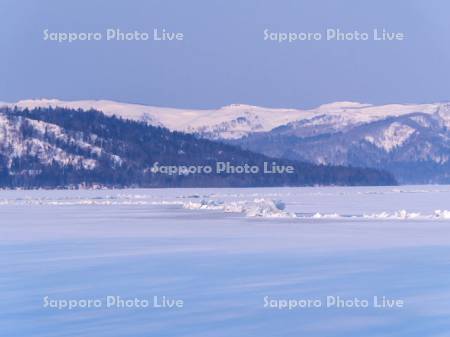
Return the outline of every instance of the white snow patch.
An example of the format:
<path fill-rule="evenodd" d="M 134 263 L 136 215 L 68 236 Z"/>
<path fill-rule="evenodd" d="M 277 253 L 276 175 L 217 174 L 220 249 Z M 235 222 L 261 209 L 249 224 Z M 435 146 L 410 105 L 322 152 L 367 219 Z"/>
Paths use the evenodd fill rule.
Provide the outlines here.
<path fill-rule="evenodd" d="M 402 145 L 415 133 L 415 129 L 407 125 L 402 124 L 397 122 L 394 122 L 387 128 L 383 130 L 380 134 L 373 136 L 365 136 L 365 140 L 374 145 L 385 150 L 387 153 L 398 147 Z"/>
<path fill-rule="evenodd" d="M 417 219 L 422 217 L 421 213 L 415 212 L 408 212 L 405 210 L 401 210 L 393 213 L 385 212 L 384 212 L 367 215 L 363 215 L 364 218 L 373 219 L 397 219 L 401 220 L 412 219 Z"/>
<path fill-rule="evenodd" d="M 310 218 L 317 219 L 335 219 L 342 218 L 342 216 L 336 213 L 326 214 L 319 213 L 317 212 Z"/>
<path fill-rule="evenodd" d="M 450 219 L 450 211 L 448 210 L 436 210 L 434 214 L 435 218 L 442 219 Z"/>

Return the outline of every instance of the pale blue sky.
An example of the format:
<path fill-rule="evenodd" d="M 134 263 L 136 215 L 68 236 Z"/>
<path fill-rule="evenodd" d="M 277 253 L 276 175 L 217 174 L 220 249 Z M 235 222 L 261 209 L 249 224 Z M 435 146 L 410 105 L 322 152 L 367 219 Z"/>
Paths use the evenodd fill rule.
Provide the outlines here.
<path fill-rule="evenodd" d="M 26 98 L 95 99 L 109 99 L 163 106 L 202 108 L 216 107 L 232 103 L 243 103 L 276 107 L 310 107 L 335 100 L 351 100 L 372 103 L 405 102 L 429 102 L 450 100 L 449 88 L 450 70 L 450 2 L 445 0 L 362 1 L 358 0 L 336 1 L 262 0 L 120 1 L 94 0 L 61 1 L 39 0 L 0 0 L 0 101 L 13 101 Z M 103 31 L 110 27 L 132 30 L 152 31 L 156 27 L 185 33 L 185 41 L 175 43 L 135 42 L 92 42 L 61 44 L 43 41 L 41 32 L 47 28 L 51 31 Z M 263 29 L 268 28 L 274 31 L 323 31 L 335 27 L 348 30 L 371 31 L 374 27 L 406 32 L 407 40 L 403 42 L 311 42 L 280 44 L 263 41 Z"/>

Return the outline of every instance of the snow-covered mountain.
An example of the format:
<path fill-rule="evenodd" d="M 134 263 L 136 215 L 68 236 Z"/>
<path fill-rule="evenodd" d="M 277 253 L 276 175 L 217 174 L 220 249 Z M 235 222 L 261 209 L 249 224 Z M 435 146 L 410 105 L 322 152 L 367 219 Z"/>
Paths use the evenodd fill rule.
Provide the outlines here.
<path fill-rule="evenodd" d="M 168 108 L 116 102 L 105 100 L 63 101 L 55 99 L 40 99 L 36 100 L 22 100 L 15 103 L 3 103 L 11 107 L 16 106 L 20 108 L 51 107 L 62 107 L 86 110 L 93 109 L 101 111 L 107 115 L 115 115 L 134 120 L 146 121 L 150 124 L 156 126 L 163 126 L 171 130 L 200 134 L 204 138 L 217 139 L 237 139 L 258 132 L 268 132 L 278 127 L 292 123 L 297 123 L 303 130 L 310 129 L 312 133 L 331 130 L 338 131 L 358 125 L 390 117 L 404 115 L 415 112 L 421 112 L 427 114 L 440 114 L 444 123 L 450 126 L 450 109 L 448 104 L 393 104 L 380 106 L 350 102 L 339 102 L 322 105 L 313 109 L 278 109 L 239 104 L 234 104 L 216 109 L 204 110 L 182 109 Z"/>
<path fill-rule="evenodd" d="M 325 116 L 320 116 L 311 120 L 301 121 L 282 126 L 271 131 L 252 135 L 230 142 L 250 150 L 272 156 L 311 162 L 318 164 L 343 165 L 380 168 L 390 171 L 401 183 L 450 183 L 450 133 L 445 105 L 433 113 L 417 112 L 383 118 L 371 121 L 351 123 L 342 122 L 343 117 L 329 118 Z"/>
<path fill-rule="evenodd" d="M 258 153 L 243 150 L 239 147 L 196 137 L 187 133 L 172 132 L 166 128 L 155 127 L 142 122 L 110 117 L 98 111 L 83 111 L 64 108 L 42 108 L 29 110 L 0 108 L 0 187 L 60 187 L 88 185 L 156 187 L 195 186 L 220 186 L 224 187 L 321 185 L 370 185 L 397 184 L 391 174 L 379 170 L 328 166 L 326 167 L 284 159 L 273 159 Z M 247 173 L 220 172 L 214 169 L 220 161 L 234 167 L 254 166 L 258 168 L 257 172 Z M 293 172 L 265 173 L 264 166 L 270 163 L 274 163 L 284 166 L 292 166 Z M 153 171 L 158 166 L 165 167 L 162 171 Z M 177 167 L 185 168 L 178 174 Z M 209 171 L 200 168 L 210 167 Z"/>
<path fill-rule="evenodd" d="M 61 107 L 86 110 L 93 109 L 100 111 L 109 116 L 114 115 L 133 120 L 145 121 L 154 126 L 162 126 L 171 130 L 199 134 L 206 138 L 215 139 L 236 139 L 254 132 L 270 131 L 274 128 L 308 116 L 312 116 L 311 112 L 292 109 L 271 109 L 247 105 L 235 104 L 217 109 L 205 110 L 199 110 L 168 108 L 116 102 L 107 100 L 65 101 L 53 99 L 41 99 L 37 100 L 24 100 L 13 103 L 2 103 L 6 106 L 31 109 L 38 107 Z"/>
<path fill-rule="evenodd" d="M 43 100 L 25 100 L 14 103 L 4 103 L 10 107 L 26 108 L 47 107 L 62 107 L 85 110 L 93 109 L 101 111 L 108 116 L 115 115 L 127 119 L 143 121 L 155 126 L 162 126 L 172 130 L 195 134 L 200 137 L 227 142 L 270 156 L 330 165 L 347 165 L 387 169 L 394 173 L 399 181 L 407 183 L 412 182 L 422 183 L 439 182 L 450 183 L 450 103 L 372 105 L 353 102 L 338 102 L 322 105 L 313 109 L 277 109 L 238 104 L 210 110 L 197 110 L 165 108 L 101 100 L 97 101 L 65 101 L 41 99 Z"/>

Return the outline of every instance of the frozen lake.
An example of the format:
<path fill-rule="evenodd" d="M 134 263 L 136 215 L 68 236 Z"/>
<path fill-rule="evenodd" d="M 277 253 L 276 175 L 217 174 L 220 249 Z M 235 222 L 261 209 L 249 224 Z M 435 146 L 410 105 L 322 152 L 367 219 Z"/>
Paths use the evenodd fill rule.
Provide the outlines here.
<path fill-rule="evenodd" d="M 92 336 L 101 337 L 181 336 L 210 337 L 257 336 L 271 337 L 286 336 L 450 336 L 450 186 L 402 186 L 398 187 L 347 187 L 225 189 L 109 190 L 81 191 L 0 191 L 0 337 Z M 117 297 L 151 303 L 148 307 L 108 305 L 107 300 Z M 71 309 L 60 307 L 68 301 L 79 305 Z M 79 307 L 88 300 L 97 301 L 91 307 Z M 183 301 L 179 307 L 169 307 L 175 301 Z M 291 308 L 281 308 L 290 300 Z"/>

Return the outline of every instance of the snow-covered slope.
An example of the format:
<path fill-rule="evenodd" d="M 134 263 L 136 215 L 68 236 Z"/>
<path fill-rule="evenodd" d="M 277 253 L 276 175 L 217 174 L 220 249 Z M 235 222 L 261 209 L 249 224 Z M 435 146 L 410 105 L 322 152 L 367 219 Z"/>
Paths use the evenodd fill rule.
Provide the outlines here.
<path fill-rule="evenodd" d="M 313 109 L 278 109 L 239 104 L 235 104 L 216 109 L 204 110 L 165 108 L 103 100 L 67 101 L 52 99 L 39 99 L 0 104 L 21 109 L 41 107 L 62 107 L 85 110 L 93 109 L 98 110 L 109 116 L 114 115 L 127 119 L 144 121 L 151 125 L 165 127 L 171 130 L 197 134 L 201 137 L 216 140 L 222 140 L 273 157 L 279 157 L 309 162 L 317 164 L 371 167 L 389 170 L 394 173 L 399 181 L 406 183 L 417 183 L 428 182 L 450 183 L 450 103 L 372 105 L 353 102 L 336 102 L 322 105 Z M 19 145 L 32 152 L 49 152 L 45 144 L 40 144 L 37 140 L 32 144 Z M 66 158 L 62 152 L 55 157 L 77 162 L 77 158 Z M 84 162 L 77 165 L 96 165 Z"/>
<path fill-rule="evenodd" d="M 65 107 L 85 110 L 96 109 L 108 115 L 115 115 L 129 119 L 145 121 L 152 125 L 166 127 L 172 130 L 195 133 L 210 139 L 237 139 L 256 132 L 266 132 L 288 124 L 296 128 L 295 123 L 299 123 L 303 130 L 307 128 L 314 129 L 316 134 L 319 129 L 339 131 L 353 126 L 371 122 L 389 117 L 400 116 L 416 112 L 438 115 L 446 126 L 450 126 L 450 105 L 437 103 L 433 104 L 392 104 L 379 106 L 352 102 L 338 102 L 322 105 L 313 109 L 278 109 L 239 104 L 235 104 L 216 109 L 203 110 L 167 108 L 117 102 L 105 100 L 64 101 L 53 99 L 40 99 L 36 100 L 24 100 L 13 103 L 4 103 L 11 107 L 16 106 L 20 108 L 51 107 Z"/>
<path fill-rule="evenodd" d="M 407 125 L 396 122 L 394 122 L 378 133 L 375 137 L 371 135 L 367 135 L 364 139 L 369 142 L 380 148 L 384 149 L 386 152 L 390 152 L 395 149 L 403 145 L 416 131 L 415 129 Z"/>
<path fill-rule="evenodd" d="M 252 151 L 263 153 L 269 156 L 286 158 L 328 165 L 338 165 L 381 168 L 392 172 L 401 183 L 450 183 L 450 131 L 445 120 L 437 113 L 423 113 L 419 112 L 396 116 L 391 116 L 381 119 L 363 123 L 339 123 L 343 121 L 337 117 L 333 118 L 320 117 L 283 126 L 266 133 L 253 134 L 246 137 L 232 142 Z M 316 119 L 320 119 L 321 124 L 316 123 Z"/>
<path fill-rule="evenodd" d="M 333 184 L 337 185 L 350 184 L 397 184 L 389 173 L 370 169 L 358 169 L 337 167 L 319 167 L 314 165 L 285 160 L 276 161 L 281 165 L 291 165 L 295 173 L 265 174 L 263 167 L 273 160 L 260 154 L 250 152 L 218 142 L 214 142 L 183 133 L 175 133 L 163 128 L 159 128 L 141 123 L 109 117 L 97 111 L 82 111 L 62 108 L 54 109 L 13 110 L 4 108 L 0 110 L 0 187 L 63 187 L 87 185 L 162 187 L 186 186 L 271 186 Z M 251 167 L 257 167 L 258 171 L 251 174 L 229 173 L 222 173 L 215 169 L 218 162 L 228 163 L 232 167 L 241 167 L 244 163 Z M 173 174 L 171 169 L 176 167 L 195 168 L 208 166 L 211 170 L 188 170 L 190 174 Z M 153 171 L 155 165 L 170 169 Z M 260 209 L 256 207 L 255 212 L 264 212 L 268 208 Z"/>
<path fill-rule="evenodd" d="M 70 144 L 88 152 L 94 153 L 99 156 L 102 154 L 102 150 L 83 141 L 70 136 L 57 125 L 24 118 L 11 119 L 0 113 L 0 157 L 7 159 L 6 168 L 14 170 L 13 164 L 14 160 L 29 157 L 37 158 L 40 164 L 49 165 L 56 163 L 63 166 L 68 166 L 90 170 L 95 168 L 97 164 L 96 160 L 88 158 L 68 152 L 56 144 L 61 143 Z M 49 136 L 56 141 L 51 143 L 46 140 Z M 118 157 L 114 160 L 121 161 Z"/>
<path fill-rule="evenodd" d="M 171 130 L 192 133 L 198 133 L 208 138 L 217 139 L 221 138 L 228 139 L 239 138 L 253 132 L 269 131 L 278 126 L 303 118 L 311 117 L 314 113 L 301 110 L 287 109 L 272 109 L 246 105 L 236 104 L 212 110 L 198 110 L 167 108 L 117 102 L 105 100 L 91 101 L 64 101 L 53 99 L 41 99 L 37 100 L 24 100 L 14 103 L 4 103 L 10 107 L 28 108 L 45 107 L 62 107 L 86 110 L 93 109 L 98 110 L 110 116 L 114 115 L 129 119 L 145 121 L 154 126 L 163 126 Z"/>

